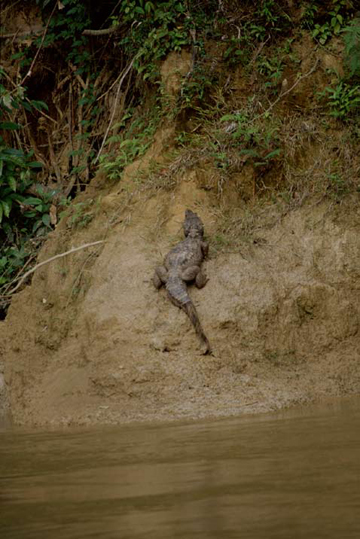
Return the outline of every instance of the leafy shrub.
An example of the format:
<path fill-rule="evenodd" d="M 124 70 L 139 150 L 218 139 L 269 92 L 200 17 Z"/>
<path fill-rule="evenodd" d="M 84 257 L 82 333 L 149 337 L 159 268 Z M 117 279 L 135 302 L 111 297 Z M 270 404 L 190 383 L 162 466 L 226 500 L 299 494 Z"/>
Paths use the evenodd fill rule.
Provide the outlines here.
<path fill-rule="evenodd" d="M 233 114 L 227 114 L 221 118 L 220 122 L 232 122 L 233 127 L 230 132 L 230 138 L 234 145 L 240 146 L 239 155 L 247 155 L 256 158 L 263 156 L 257 164 L 263 164 L 262 161 L 266 161 L 280 154 L 280 148 L 274 148 L 274 144 L 277 145 L 277 129 L 273 127 L 268 127 L 264 121 L 255 123 L 254 118 L 250 117 L 249 113 L 246 109 Z"/>
<path fill-rule="evenodd" d="M 351 76 L 360 76 L 360 19 L 356 17 L 343 31 L 344 35 L 345 51 L 345 62 L 349 70 Z"/>
<path fill-rule="evenodd" d="M 49 212 L 51 194 L 47 195 L 39 187 L 39 197 L 29 197 L 28 190 L 35 186 L 36 174 L 42 167 L 41 163 L 33 160 L 33 151 L 27 152 L 21 146 L 21 139 L 19 135 L 23 127 L 14 120 L 15 115 L 24 108 L 29 111 L 47 107 L 42 101 L 32 101 L 26 98 L 26 90 L 20 86 L 16 87 L 11 93 L 2 82 L 5 77 L 5 71 L 0 69 L 0 127 L 2 134 L 0 138 L 0 287 L 7 283 L 24 263 L 35 247 L 36 242 L 31 245 L 28 240 L 36 233 L 38 237 L 51 228 Z"/>
<path fill-rule="evenodd" d="M 328 104 L 330 108 L 330 115 L 340 119 L 347 119 L 352 112 L 360 107 L 360 85 L 351 85 L 341 80 L 336 87 L 328 87 L 319 95 L 322 97 L 327 97 Z"/>

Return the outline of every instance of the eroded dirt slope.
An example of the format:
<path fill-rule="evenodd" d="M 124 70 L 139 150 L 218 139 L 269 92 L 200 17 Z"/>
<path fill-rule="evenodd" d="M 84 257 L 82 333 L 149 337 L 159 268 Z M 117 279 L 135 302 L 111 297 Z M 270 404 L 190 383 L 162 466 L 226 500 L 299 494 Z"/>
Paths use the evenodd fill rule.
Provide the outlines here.
<path fill-rule="evenodd" d="M 255 232 L 237 243 L 219 251 L 213 239 L 219 234 L 219 218 L 224 206 L 238 206 L 243 193 L 233 181 L 225 184 L 221 198 L 211 187 L 215 170 L 192 166 L 179 173 L 175 189 L 146 188 L 139 173 L 155 162 L 162 164 L 175 136 L 175 125 L 162 125 L 146 155 L 128 167 L 118 184 L 110 186 L 108 180 L 99 174 L 50 236 L 40 255 L 39 262 L 90 242 L 105 240 L 102 244 L 57 259 L 36 271 L 31 284 L 14 298 L 6 320 L 0 323 L 0 361 L 4 366 L 3 377 L 8 388 L 8 399 L 0 386 L 0 404 L 9 401 L 15 423 L 33 425 L 86 424 L 204 417 L 268 411 L 298 403 L 360 392 L 360 207 L 356 195 L 333 202 L 328 198 L 317 204 L 310 196 L 308 202 L 284 216 L 271 204 L 258 216 Z M 214 351 L 214 356 L 202 356 L 195 333 L 186 315 L 169 303 L 164 290 L 157 292 L 151 284 L 152 272 L 169 248 L 182 238 L 181 227 L 186 207 L 197 211 L 203 220 L 212 248 L 205 266 L 210 279 L 204 289 L 190 291 Z M 164 65 L 163 74 L 169 95 L 176 96 L 179 86 Z M 190 57 L 184 54 L 176 72 L 187 72 Z M 246 186 L 248 168 L 238 174 L 238 183 Z M 250 210 L 243 205 L 244 216 L 238 211 L 238 219 L 246 219 Z M 251 177 L 249 198 L 254 197 Z"/>
<path fill-rule="evenodd" d="M 255 242 L 246 242 L 237 252 L 212 254 L 206 264 L 209 281 L 204 289 L 190 291 L 214 350 L 214 356 L 201 356 L 196 336 L 186 316 L 169 302 L 164 291 L 156 292 L 151 283 L 153 268 L 180 237 L 184 210 L 189 207 L 201 215 L 210 239 L 216 228 L 213 201 L 209 194 L 197 187 L 195 173 L 183 177 L 176 191 L 149 197 L 139 194 L 129 203 L 128 192 L 114 189 L 99 200 L 96 217 L 88 226 L 74 234 L 63 221 L 40 256 L 42 261 L 73 246 L 106 238 L 106 245 L 84 250 L 44 266 L 34 276 L 33 283 L 16 297 L 1 330 L 6 343 L 3 354 L 13 417 L 16 422 L 39 425 L 113 423 L 141 420 L 205 417 L 274 410 L 292 404 L 332 396 L 346 395 L 360 392 L 360 233 L 360 212 L 352 207 L 350 218 L 335 205 L 308 206 L 291 213 L 269 229 L 260 229 Z"/>

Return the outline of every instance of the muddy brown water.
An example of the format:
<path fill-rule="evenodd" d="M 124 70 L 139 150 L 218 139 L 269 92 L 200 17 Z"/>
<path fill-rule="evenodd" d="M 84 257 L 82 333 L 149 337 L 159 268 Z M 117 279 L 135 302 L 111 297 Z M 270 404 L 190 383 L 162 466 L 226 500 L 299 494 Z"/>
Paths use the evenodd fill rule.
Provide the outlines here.
<path fill-rule="evenodd" d="M 56 431 L 28 431 L 3 427 L 0 431 L 0 535 L 3 539 L 22 538 L 30 539 L 153 538 L 267 538 L 345 539 L 360 538 L 360 398 L 337 403 L 264 416 L 199 422 Z"/>

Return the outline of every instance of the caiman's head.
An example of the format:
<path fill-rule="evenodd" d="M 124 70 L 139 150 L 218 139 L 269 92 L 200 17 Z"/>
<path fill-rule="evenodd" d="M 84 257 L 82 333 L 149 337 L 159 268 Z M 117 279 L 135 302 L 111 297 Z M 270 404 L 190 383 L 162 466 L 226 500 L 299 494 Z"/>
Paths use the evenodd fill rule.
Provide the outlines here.
<path fill-rule="evenodd" d="M 185 210 L 185 218 L 183 226 L 185 237 L 198 237 L 202 238 L 204 234 L 204 227 L 202 222 L 198 215 L 190 210 Z"/>

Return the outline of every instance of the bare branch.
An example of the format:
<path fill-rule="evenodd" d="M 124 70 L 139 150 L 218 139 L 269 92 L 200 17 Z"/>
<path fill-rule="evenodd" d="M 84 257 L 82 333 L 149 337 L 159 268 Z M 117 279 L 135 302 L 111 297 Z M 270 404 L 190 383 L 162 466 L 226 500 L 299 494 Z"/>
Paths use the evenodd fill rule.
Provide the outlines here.
<path fill-rule="evenodd" d="M 304 79 L 312 74 L 315 70 L 319 62 L 318 58 L 315 63 L 311 69 L 306 73 L 305 74 L 300 76 L 290 88 L 279 95 L 279 96 L 270 106 L 270 107 L 258 116 L 255 118 L 257 119 L 267 114 L 283 97 L 293 91 L 294 88 Z"/>
<path fill-rule="evenodd" d="M 38 264 L 28 271 L 21 277 L 16 278 L 12 283 L 19 281 L 17 285 L 8 293 L 0 297 L 5 298 L 12 296 L 15 292 L 21 285 L 26 278 L 33 273 L 42 266 L 47 264 L 55 260 L 73 253 L 86 248 L 97 245 L 105 243 L 104 239 L 99 241 L 88 243 L 75 248 L 70 249 L 70 250 L 60 254 L 54 256 Z"/>
<path fill-rule="evenodd" d="M 53 15 L 57 6 L 55 3 L 52 11 L 50 15 L 44 30 L 41 42 L 37 51 L 33 59 L 29 69 L 28 71 L 22 80 L 20 84 L 20 86 L 22 86 L 25 80 L 31 75 L 38 56 L 43 45 L 48 28 Z"/>
<path fill-rule="evenodd" d="M 119 99 L 120 95 L 120 91 L 123 83 L 127 75 L 130 71 L 133 65 L 136 58 L 137 57 L 134 57 L 124 71 L 122 76 L 119 82 L 118 88 L 116 94 L 115 101 L 113 107 L 113 109 L 109 123 L 98 154 L 95 160 L 95 163 L 97 163 L 101 154 L 107 139 L 110 129 L 111 129 L 114 118 L 116 112 Z"/>
<path fill-rule="evenodd" d="M 10 33 L 4 34 L 0 34 L 0 38 L 4 39 L 16 37 L 17 38 L 22 37 L 27 38 L 25 37 L 35 36 L 39 34 L 44 33 L 44 38 L 46 33 L 48 24 L 44 29 L 43 27 L 32 30 L 21 32 Z M 97 29 L 84 29 L 81 35 L 90 36 L 99 36 L 110 35 L 115 33 L 119 30 L 119 26 L 114 26 L 109 28 L 96 30 Z"/>
<path fill-rule="evenodd" d="M 112 26 L 112 27 L 104 29 L 95 30 L 91 29 L 87 29 L 83 30 L 82 35 L 95 36 L 100 36 L 109 35 L 114 33 L 118 31 L 119 27 L 117 26 Z"/>

